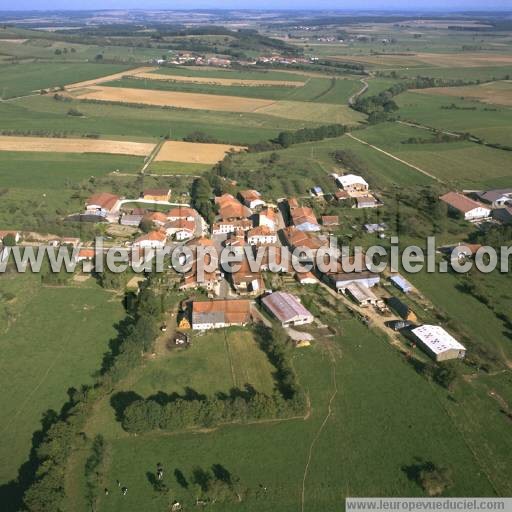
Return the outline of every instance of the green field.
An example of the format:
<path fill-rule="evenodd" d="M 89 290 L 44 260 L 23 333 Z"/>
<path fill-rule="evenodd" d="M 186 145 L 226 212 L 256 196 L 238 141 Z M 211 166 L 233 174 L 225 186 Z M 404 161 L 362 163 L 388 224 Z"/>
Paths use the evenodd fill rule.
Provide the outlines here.
<path fill-rule="evenodd" d="M 40 89 L 63 86 L 67 84 L 96 78 L 130 69 L 127 65 L 80 63 L 29 62 L 28 63 L 0 65 L 0 90 L 2 99 L 6 99 L 29 94 Z"/>
<path fill-rule="evenodd" d="M 417 76 L 422 76 L 455 80 L 482 81 L 497 79 L 502 79 L 508 75 L 512 75 L 512 66 L 490 66 L 486 67 L 417 67 L 409 69 L 402 68 L 395 70 L 399 77 L 415 78 Z"/>
<path fill-rule="evenodd" d="M 470 142 L 407 144 L 401 143 L 411 137 L 430 139 L 434 136 L 428 131 L 403 125 L 386 123 L 356 133 L 358 137 L 427 171 L 440 179 L 457 187 L 506 187 L 512 178 L 511 172 L 512 156 L 511 152 L 493 149 Z"/>
<path fill-rule="evenodd" d="M 162 175 L 189 176 L 195 176 L 200 175 L 213 166 L 206 164 L 171 162 L 152 162 L 147 171 L 150 174 Z"/>
<path fill-rule="evenodd" d="M 143 159 L 137 157 L 91 154 L 85 155 L 58 153 L 34 153 L 0 152 L 0 175 L 2 190 L 2 201 L 0 207 L 0 225 L 20 229 L 33 229 L 37 226 L 44 233 L 48 228 L 48 223 L 66 214 L 79 212 L 83 207 L 83 200 L 92 192 L 87 183 L 93 175 L 96 180 L 118 169 L 124 172 L 133 172 L 143 166 Z"/>
<path fill-rule="evenodd" d="M 1 398 L 2 418 L 0 422 L 0 430 L 3 440 L 0 446 L 0 482 L 4 484 L 16 477 L 18 467 L 28 459 L 33 433 L 39 429 L 42 417 L 50 409 L 58 411 L 67 399 L 67 390 L 92 381 L 92 374 L 98 369 L 109 342 L 116 335 L 115 324 L 125 316 L 120 298 L 97 287 L 92 280 L 83 285 L 60 288 L 42 287 L 36 275 L 0 276 L 2 293 L 11 297 L 8 302 L 1 301 L 3 322 L 0 332 L 0 345 L 2 352 L 0 383 L 3 393 Z"/>
<path fill-rule="evenodd" d="M 143 108 L 97 103 L 58 101 L 49 96 L 38 96 L 7 103 L 0 103 L 1 129 L 8 130 L 32 130 L 66 132 L 70 134 L 98 134 L 105 138 L 122 138 L 145 141 L 171 134 L 173 139 L 178 139 L 198 130 L 222 141 L 245 144 L 257 142 L 276 137 L 280 131 L 291 130 L 306 126 L 316 126 L 322 123 L 322 119 L 312 120 L 295 120 L 261 114 L 220 112 L 212 112 L 197 110 L 166 109 L 147 107 Z M 68 112 L 70 108 L 77 108 L 84 117 L 69 116 Z M 359 119 L 363 116 L 351 111 L 346 113 L 347 118 Z"/>
<path fill-rule="evenodd" d="M 264 511 L 277 510 L 288 512 L 300 508 L 302 481 L 309 448 L 327 413 L 327 402 L 332 398 L 332 415 L 315 443 L 305 486 L 305 504 L 307 509 L 338 511 L 344 496 L 379 495 L 422 496 L 422 490 L 406 476 L 405 467 L 428 461 L 449 467 L 454 484 L 446 494 L 452 496 L 490 496 L 510 492 L 510 483 L 502 474 L 510 465 L 510 442 L 498 443 L 498 436 L 506 435 L 507 421 L 479 387 L 463 386 L 454 395 L 479 419 L 468 423 L 457 404 L 449 401 L 446 393 L 434 387 L 421 377 L 379 336 L 363 327 L 357 321 L 344 318 L 341 323 L 330 317 L 328 322 L 342 326 L 343 335 L 336 338 L 329 350 L 319 347 L 296 353 L 294 361 L 301 383 L 308 391 L 313 409 L 308 421 L 296 420 L 265 424 L 223 427 L 212 432 L 166 435 L 158 432 L 135 437 L 116 434 L 104 425 L 101 431 L 107 436 L 110 460 L 104 483 L 113 491 L 108 496 L 100 498 L 100 510 L 160 510 L 175 498 L 187 504 L 194 500 L 194 491 L 190 480 L 194 467 L 209 471 L 213 464 L 220 464 L 239 478 L 249 493 L 242 503 L 222 503 L 212 508 L 222 510 Z M 154 492 L 145 474 L 154 471 L 157 461 L 164 465 L 169 493 Z M 115 487 L 116 478 L 129 488 L 128 496 L 123 497 Z M 478 425 L 493 416 L 493 431 L 482 431 Z M 175 470 L 182 473 L 189 485 L 177 483 Z M 80 502 L 70 498 L 75 511 Z M 479 449 L 485 441 L 489 453 Z M 334 380 L 338 391 L 333 398 Z"/>
<path fill-rule="evenodd" d="M 490 143 L 495 143 L 512 146 L 512 109 L 506 107 L 486 105 L 476 101 L 464 100 L 454 97 L 448 97 L 407 92 L 396 97 L 396 101 L 400 108 L 399 112 L 400 118 L 418 122 L 439 129 L 451 130 L 463 133 L 468 132 Z M 453 106 L 457 108 L 445 108 Z"/>

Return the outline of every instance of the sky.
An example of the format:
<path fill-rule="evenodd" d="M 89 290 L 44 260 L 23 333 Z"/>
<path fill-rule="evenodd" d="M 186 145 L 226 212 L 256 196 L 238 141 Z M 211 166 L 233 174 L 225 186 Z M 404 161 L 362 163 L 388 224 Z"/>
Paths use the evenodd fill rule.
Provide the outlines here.
<path fill-rule="evenodd" d="M 0 10 L 45 10 L 68 9 L 80 10 L 101 9 L 193 9 L 197 8 L 236 9 L 338 9 L 377 10 L 441 10 L 445 11 L 468 10 L 512 10 L 512 0 L 317 0 L 313 1 L 309 0 L 71 0 L 17 0 L 13 3 L 9 0 L 0 0 Z"/>

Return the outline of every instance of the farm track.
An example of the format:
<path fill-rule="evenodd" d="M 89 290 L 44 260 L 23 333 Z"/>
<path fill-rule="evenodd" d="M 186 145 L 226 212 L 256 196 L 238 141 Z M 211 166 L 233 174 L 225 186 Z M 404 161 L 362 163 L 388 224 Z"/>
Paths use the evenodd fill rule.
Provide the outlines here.
<path fill-rule="evenodd" d="M 439 183 L 444 184 L 442 180 L 425 170 L 390 153 L 378 147 L 356 137 L 348 132 L 347 136 L 354 140 L 375 150 L 401 163 L 422 174 Z"/>
<path fill-rule="evenodd" d="M 332 415 L 333 409 L 332 405 L 338 393 L 338 390 L 336 378 L 336 361 L 335 357 L 332 353 L 331 349 L 329 349 L 329 355 L 332 365 L 332 379 L 333 391 L 329 399 L 327 413 L 324 419 L 310 445 L 302 482 L 301 503 L 301 512 L 304 512 L 305 508 L 305 495 L 306 483 L 310 465 L 314 454 L 314 448 L 330 418 Z"/>

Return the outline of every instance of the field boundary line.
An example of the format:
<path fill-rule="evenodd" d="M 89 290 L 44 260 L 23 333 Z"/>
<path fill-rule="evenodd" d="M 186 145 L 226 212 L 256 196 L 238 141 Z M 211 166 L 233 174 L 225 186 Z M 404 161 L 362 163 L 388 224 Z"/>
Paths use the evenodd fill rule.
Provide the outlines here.
<path fill-rule="evenodd" d="M 440 179 L 427 171 L 388 152 L 382 149 L 363 140 L 356 137 L 350 133 L 348 133 L 347 136 L 354 140 L 375 150 L 403 164 L 409 167 L 438 182 L 438 183 L 445 184 L 445 182 Z"/>

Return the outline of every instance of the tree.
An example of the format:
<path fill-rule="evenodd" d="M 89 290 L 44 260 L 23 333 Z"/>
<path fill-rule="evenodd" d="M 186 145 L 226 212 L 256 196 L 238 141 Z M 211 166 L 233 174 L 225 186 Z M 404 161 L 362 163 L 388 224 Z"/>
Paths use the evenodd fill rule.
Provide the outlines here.
<path fill-rule="evenodd" d="M 428 464 L 422 469 L 420 471 L 418 480 L 421 486 L 429 496 L 440 496 L 446 489 L 452 485 L 450 473 L 448 469 L 439 467 L 433 464 Z"/>
<path fill-rule="evenodd" d="M 103 56 L 102 54 L 98 54 L 95 56 L 95 60 L 97 61 L 101 61 L 103 60 Z"/>
<path fill-rule="evenodd" d="M 449 363 L 445 363 L 441 366 L 437 366 L 433 374 L 434 381 L 443 387 L 447 389 L 451 389 L 452 388 L 457 377 L 457 373 L 454 366 Z"/>
<path fill-rule="evenodd" d="M 4 246 L 9 247 L 14 247 L 16 244 L 16 238 L 14 234 L 10 233 L 6 235 L 5 235 L 3 239 L 2 240 Z"/>
<path fill-rule="evenodd" d="M 139 226 L 141 230 L 145 233 L 149 233 L 149 232 L 154 230 L 155 229 L 155 225 L 154 224 L 151 220 L 147 218 L 143 218 Z"/>

